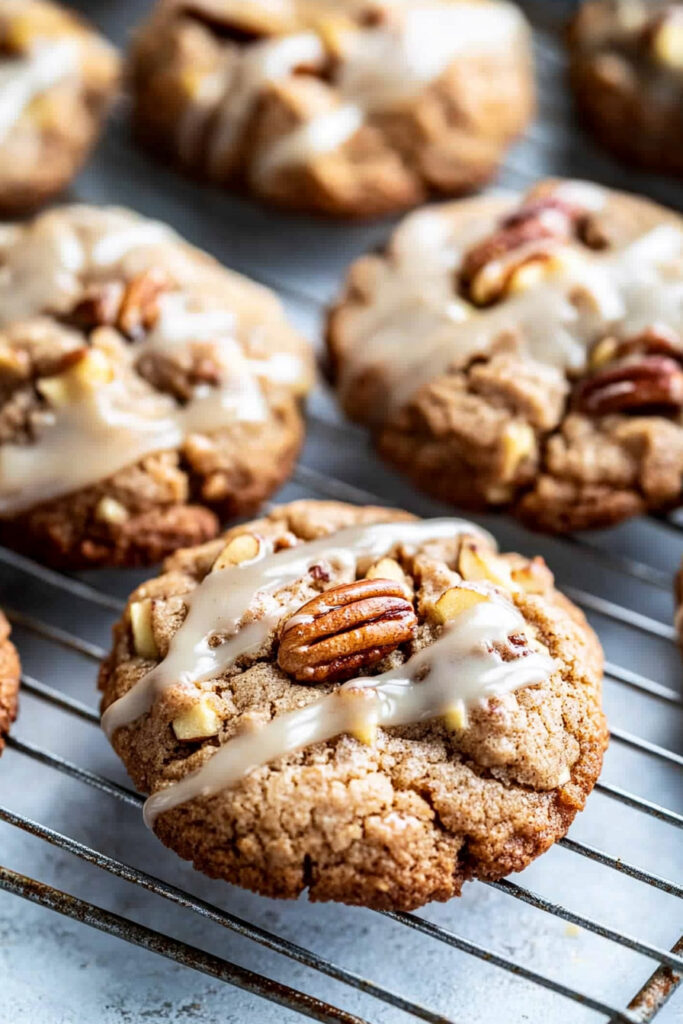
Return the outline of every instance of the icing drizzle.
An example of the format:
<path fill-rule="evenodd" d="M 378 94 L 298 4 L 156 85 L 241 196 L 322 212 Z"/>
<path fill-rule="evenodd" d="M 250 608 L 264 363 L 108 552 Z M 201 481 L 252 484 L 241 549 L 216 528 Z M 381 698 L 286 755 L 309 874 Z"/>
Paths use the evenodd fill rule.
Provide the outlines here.
<path fill-rule="evenodd" d="M 526 23 L 517 8 L 504 0 L 435 0 L 411 4 L 392 1 L 383 4 L 385 17 L 381 25 L 361 28 L 350 25 L 339 32 L 339 69 L 333 76 L 331 93 L 319 96 L 318 106 L 298 128 L 262 147 L 250 172 L 258 179 L 268 179 L 284 165 L 296 164 L 337 149 L 375 112 L 392 109 L 409 100 L 441 75 L 456 58 L 465 54 L 514 50 L 518 43 L 526 44 Z M 287 78 L 300 66 L 323 70 L 327 59 L 325 45 L 314 29 L 328 17 L 342 19 L 353 11 L 353 4 L 328 5 L 319 1 L 298 6 L 298 22 L 304 30 L 282 35 L 249 45 L 234 60 L 222 65 L 200 82 L 184 117 L 178 124 L 178 142 L 182 152 L 189 153 L 199 137 L 198 121 L 204 125 L 208 108 L 213 106 L 217 113 L 209 144 L 208 162 L 216 171 L 238 142 L 264 86 Z"/>
<path fill-rule="evenodd" d="M 160 813 L 196 797 L 210 795 L 238 781 L 250 770 L 283 755 L 346 732 L 418 723 L 456 710 L 462 713 L 491 697 L 544 681 L 555 666 L 548 656 L 532 651 L 512 661 L 504 661 L 494 647 L 525 627 L 521 613 L 493 586 L 486 599 L 447 624 L 434 642 L 414 655 L 400 668 L 372 677 L 359 677 L 302 709 L 280 715 L 254 733 L 238 735 L 218 750 L 202 768 L 149 798 L 144 812 L 149 825 Z M 148 712 L 157 698 L 171 687 L 185 687 L 220 676 L 245 654 L 256 651 L 280 622 L 296 611 L 301 599 L 286 590 L 322 561 L 334 567 L 337 575 L 353 580 L 361 557 L 374 561 L 399 546 L 411 554 L 427 542 L 482 530 L 465 521 L 451 518 L 357 526 L 271 554 L 265 553 L 265 544 L 254 561 L 210 572 L 184 599 L 188 614 L 172 639 L 166 657 L 105 711 L 101 722 L 108 737 Z"/>
<path fill-rule="evenodd" d="M 579 371 L 585 366 L 587 349 L 608 330 L 626 338 L 659 323 L 680 330 L 683 325 L 683 280 L 677 267 L 683 254 L 683 230 L 672 221 L 655 225 L 619 249 L 597 252 L 567 246 L 559 264 L 543 281 L 488 308 L 479 309 L 457 297 L 453 279 L 467 249 L 492 231 L 497 215 L 510 209 L 509 199 L 493 200 L 484 215 L 474 202 L 457 221 L 448 219 L 448 208 L 416 212 L 405 220 L 394 237 L 390 258 L 375 265 L 367 302 L 347 308 L 344 331 L 345 358 L 340 361 L 342 390 L 352 389 L 358 376 L 379 366 L 385 379 L 384 402 L 376 402 L 371 413 L 379 421 L 404 405 L 422 386 L 479 355 L 490 355 L 502 338 L 510 337 L 528 358 L 553 369 Z M 559 184 L 557 192 L 594 210 L 605 204 L 606 191 L 577 181 Z M 419 336 L 419 347 L 411 341 Z"/>
<path fill-rule="evenodd" d="M 274 295 L 212 263 L 205 263 L 165 225 L 140 219 L 124 211 L 74 207 L 38 218 L 26 228 L 9 228 L 6 247 L 0 237 L 0 327 L 47 311 L 59 313 L 69 310 L 81 293 L 83 275 L 98 281 L 113 277 L 129 278 L 151 266 L 163 267 L 178 284 L 177 289 L 160 295 L 158 321 L 145 337 L 119 345 L 111 362 L 112 379 L 78 392 L 49 410 L 49 418 L 32 444 L 6 443 L 0 446 L 0 515 L 9 515 L 107 477 L 152 453 L 179 448 L 190 434 L 213 433 L 238 421 L 259 423 L 270 415 L 262 386 L 265 380 L 289 389 L 304 379 L 308 371 L 300 355 L 301 343 L 287 325 Z M 197 384 L 185 405 L 151 387 L 136 371 L 136 364 L 148 354 L 170 355 L 190 349 L 194 343 L 211 343 L 219 379 L 217 384 Z M 271 351 L 278 339 L 282 341 L 282 351 Z"/>

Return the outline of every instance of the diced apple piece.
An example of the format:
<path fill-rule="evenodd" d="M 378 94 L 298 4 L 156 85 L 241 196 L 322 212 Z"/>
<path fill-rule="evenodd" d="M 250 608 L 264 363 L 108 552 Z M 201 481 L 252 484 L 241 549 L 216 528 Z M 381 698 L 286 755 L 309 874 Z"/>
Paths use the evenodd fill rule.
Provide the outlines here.
<path fill-rule="evenodd" d="M 553 583 L 553 575 L 541 557 L 537 557 L 525 565 L 512 570 L 511 575 L 514 582 L 526 593 L 536 594 L 545 592 Z"/>
<path fill-rule="evenodd" d="M 509 591 L 517 589 L 511 575 L 510 568 L 504 560 L 492 553 L 482 551 L 477 542 L 465 540 L 461 547 L 458 564 L 458 569 L 465 580 L 472 581 L 489 581 Z"/>
<path fill-rule="evenodd" d="M 114 524 L 121 524 L 129 519 L 129 513 L 125 506 L 115 499 L 109 496 L 103 496 L 97 504 L 95 511 L 95 518 L 99 521 Z"/>
<path fill-rule="evenodd" d="M 534 431 L 526 422 L 512 421 L 506 427 L 502 435 L 503 457 L 502 473 L 504 480 L 512 480 L 521 462 L 536 450 L 536 440 Z"/>
<path fill-rule="evenodd" d="M 151 660 L 156 660 L 159 656 L 159 652 L 154 635 L 152 625 L 152 599 L 147 598 L 132 603 L 129 610 L 132 634 L 136 653 L 141 657 Z"/>
<path fill-rule="evenodd" d="M 409 581 L 405 573 L 399 563 L 394 559 L 388 557 L 384 557 L 370 567 L 366 573 L 366 579 L 388 579 L 400 583 L 409 591 L 411 590 Z"/>
<path fill-rule="evenodd" d="M 112 380 L 114 375 L 112 364 L 104 353 L 96 349 L 89 349 L 71 367 L 60 374 L 38 380 L 36 385 L 41 394 L 56 406 L 64 406 L 79 399 L 84 393 L 91 392 Z"/>
<path fill-rule="evenodd" d="M 482 602 L 489 600 L 486 595 L 465 587 L 450 587 L 439 597 L 434 606 L 434 614 L 437 621 L 441 623 L 445 623 L 454 619 L 465 611 Z"/>
<path fill-rule="evenodd" d="M 208 696 L 204 695 L 189 708 L 174 719 L 172 723 L 173 730 L 178 740 L 185 741 L 196 741 L 217 735 L 220 729 L 221 719 L 212 706 Z"/>
<path fill-rule="evenodd" d="M 468 722 L 468 718 L 467 711 L 462 700 L 445 711 L 442 717 L 448 729 L 455 731 L 461 731 L 467 728 Z"/>
<path fill-rule="evenodd" d="M 245 533 L 232 538 L 226 545 L 213 564 L 212 571 L 233 567 L 255 559 L 259 554 L 261 546 L 259 539 L 251 534 Z"/>

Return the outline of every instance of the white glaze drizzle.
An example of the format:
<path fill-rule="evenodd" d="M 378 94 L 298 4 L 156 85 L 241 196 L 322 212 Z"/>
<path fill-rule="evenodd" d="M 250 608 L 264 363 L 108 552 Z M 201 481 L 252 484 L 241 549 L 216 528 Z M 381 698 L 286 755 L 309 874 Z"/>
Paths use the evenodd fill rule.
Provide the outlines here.
<path fill-rule="evenodd" d="M 169 687 L 191 684 L 219 676 L 244 654 L 258 647 L 280 620 L 295 611 L 300 599 L 294 595 L 284 598 L 278 592 L 305 576 L 321 559 L 331 564 L 349 580 L 354 579 L 357 560 L 364 556 L 376 561 L 398 544 L 409 547 L 441 538 L 454 537 L 464 532 L 482 533 L 478 528 L 462 520 L 449 518 L 412 522 L 397 522 L 346 528 L 330 536 L 267 555 L 262 544 L 260 557 L 251 562 L 210 572 L 195 589 L 184 597 L 188 610 L 185 620 L 173 637 L 166 658 L 104 712 L 101 725 L 110 738 L 117 729 L 134 721 L 149 710 L 155 699 Z M 240 622 L 249 610 L 258 612 L 258 619 L 245 625 Z M 227 636 L 220 644 L 213 646 L 211 640 L 218 634 Z"/>
<path fill-rule="evenodd" d="M 536 652 L 505 662 L 491 645 L 504 643 L 510 635 L 524 627 L 524 618 L 510 602 L 496 594 L 446 624 L 440 636 L 430 645 L 409 658 L 403 666 L 374 677 L 359 677 L 344 684 L 339 689 L 303 708 L 280 715 L 254 732 L 247 732 L 230 739 L 197 770 L 151 796 L 144 805 L 145 823 L 151 828 L 158 815 L 198 797 L 209 797 L 237 783 L 253 770 L 284 755 L 359 729 L 403 726 L 434 719 L 456 709 L 462 711 L 484 705 L 487 699 L 545 681 L 556 667 L 550 657 Z"/>
<path fill-rule="evenodd" d="M 269 413 L 260 382 L 269 379 L 286 387 L 306 375 L 297 351 L 269 353 L 269 330 L 288 332 L 276 299 L 258 286 L 201 259 L 165 225 L 136 218 L 127 212 L 76 207 L 44 216 L 9 238 L 5 247 L 0 236 L 0 327 L 44 312 L 69 310 L 79 295 L 81 274 L 89 272 L 106 280 L 111 274 L 130 277 L 152 266 L 163 266 L 181 287 L 160 296 L 158 322 L 146 336 L 123 346 L 112 363 L 114 378 L 52 409 L 35 442 L 27 445 L 7 443 L 0 446 L 0 515 L 12 515 L 41 501 L 74 491 L 104 478 L 154 452 L 178 448 L 191 433 L 212 433 L 235 422 L 262 422 Z M 172 397 L 156 392 L 133 371 L 136 362 L 151 352 L 172 354 L 193 344 L 211 342 L 220 377 L 219 385 L 197 385 L 189 401 L 181 407 Z M 243 350 L 254 344 L 255 358 Z"/>
<path fill-rule="evenodd" d="M 28 55 L 0 60 L 0 145 L 4 142 L 31 102 L 41 94 L 78 71 L 80 55 L 78 43 L 72 39 L 57 40 L 37 40 Z"/>
<path fill-rule="evenodd" d="M 373 410 L 378 421 L 405 404 L 420 387 L 451 369 L 464 365 L 477 355 L 490 355 L 495 344 L 514 331 L 521 351 L 540 364 L 564 370 L 582 370 L 588 348 L 608 330 L 626 337 L 658 323 L 683 330 L 683 278 L 678 267 L 683 251 L 683 230 L 669 222 L 652 228 L 622 248 L 600 252 L 566 246 L 564 262 L 539 283 L 488 308 L 479 309 L 455 296 L 455 275 L 467 249 L 493 230 L 498 214 L 510 208 L 508 200 L 501 200 L 486 217 L 475 211 L 453 225 L 440 209 L 420 211 L 406 219 L 394 240 L 391 259 L 376 264 L 369 301 L 347 311 L 344 339 L 347 346 L 342 368 L 341 389 L 352 388 L 358 376 L 378 366 L 387 380 L 385 391 L 386 404 L 377 403 Z M 595 210 L 606 191 L 580 182 L 568 182 L 557 190 Z M 588 307 L 577 296 L 589 299 Z"/>
<path fill-rule="evenodd" d="M 225 72 L 223 98 L 218 107 L 218 116 L 209 147 L 209 166 L 218 164 L 239 140 L 241 131 L 263 87 L 286 77 L 299 65 L 321 67 L 325 59 L 325 52 L 321 39 L 314 33 L 306 32 L 256 43 L 246 48 L 236 67 L 229 65 Z"/>
<path fill-rule="evenodd" d="M 257 178 L 267 178 L 284 165 L 299 163 L 334 150 L 347 141 L 373 112 L 390 109 L 409 100 L 442 74 L 460 55 L 512 49 L 518 44 L 526 46 L 527 26 L 517 7 L 503 0 L 432 0 L 426 3 L 386 3 L 387 22 L 377 27 L 345 30 L 340 34 L 341 50 L 339 71 L 333 78 L 334 104 L 309 116 L 300 126 L 261 149 L 250 172 Z M 302 32 L 252 44 L 223 71 L 225 86 L 209 148 L 208 164 L 217 169 L 238 140 L 247 119 L 265 85 L 286 78 L 299 66 L 322 68 L 326 59 L 325 47 L 315 32 Z M 326 15 L 344 17 L 345 10 L 319 2 L 300 6 L 302 23 L 314 24 Z M 180 125 L 180 145 L 187 149 L 191 143 L 186 126 L 195 124 L 192 119 Z"/>

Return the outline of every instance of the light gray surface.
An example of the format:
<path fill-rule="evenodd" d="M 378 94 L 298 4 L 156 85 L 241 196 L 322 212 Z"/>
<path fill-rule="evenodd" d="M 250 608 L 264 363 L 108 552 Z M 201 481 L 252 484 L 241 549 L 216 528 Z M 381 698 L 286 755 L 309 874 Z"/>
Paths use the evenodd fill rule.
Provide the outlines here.
<path fill-rule="evenodd" d="M 0 802 L 118 858 L 175 883 L 462 1022 L 587 1022 L 600 1020 L 597 1014 L 367 911 L 305 903 L 279 904 L 203 878 L 167 851 L 144 829 L 138 812 L 9 750 L 0 770 Z M 298 1016 L 5 894 L 0 894 L 0 1024 L 158 1021 L 280 1023 Z M 334 293 L 343 267 L 353 255 L 387 235 L 387 223 L 351 228 L 283 216 L 181 180 L 136 151 L 127 138 L 124 115 L 120 115 L 72 192 L 72 198 L 127 204 L 164 219 L 228 264 L 280 287 L 293 317 L 313 337 L 317 336 L 322 304 Z M 480 944 L 615 1005 L 623 1007 L 654 967 L 653 962 L 476 883 L 457 901 L 427 909 L 423 915 Z M 399 1024 L 406 1015 L 341 986 L 63 854 L 0 823 L 0 862 L 316 995 L 380 1024 Z M 608 533 L 584 536 L 597 549 L 534 537 L 509 520 L 487 518 L 502 546 L 545 555 L 561 580 L 671 625 L 671 569 L 683 551 L 683 534 L 655 520 L 626 524 Z M 524 886 L 623 931 L 668 948 L 680 935 L 681 914 L 675 899 L 557 847 L 516 878 Z M 511 155 L 501 183 L 518 188 L 539 173 L 575 173 L 638 189 L 674 204 L 673 184 L 626 173 L 568 129 L 570 109 L 560 86 L 561 58 L 552 37 L 539 33 L 542 119 Z M 363 432 L 342 423 L 322 386 L 311 401 L 312 420 L 301 473 L 277 498 L 328 495 L 330 475 L 426 514 L 440 510 L 375 461 Z M 659 874 L 681 879 L 681 841 L 672 828 L 596 793 L 570 835 Z M 125 784 L 124 772 L 98 729 L 25 696 L 15 735 Z M 0 601 L 106 646 L 112 615 L 0 563 Z M 610 660 L 679 690 L 683 671 L 672 640 L 592 614 Z M 18 628 L 16 634 L 26 672 L 94 706 L 95 664 Z M 680 741 L 681 711 L 607 680 L 606 705 L 611 723 L 673 749 Z M 681 811 L 680 773 L 653 758 L 613 742 L 602 779 Z M 148 5 L 140 2 L 96 3 L 79 3 L 119 40 Z M 659 571 L 647 584 L 608 565 L 601 551 L 628 556 Z M 92 573 L 86 578 L 101 590 L 125 595 L 140 573 Z M 679 994 L 658 1017 L 664 1024 L 683 1019 L 683 1000 Z M 532 12 L 539 23 L 557 21 L 560 5 L 545 3 Z"/>

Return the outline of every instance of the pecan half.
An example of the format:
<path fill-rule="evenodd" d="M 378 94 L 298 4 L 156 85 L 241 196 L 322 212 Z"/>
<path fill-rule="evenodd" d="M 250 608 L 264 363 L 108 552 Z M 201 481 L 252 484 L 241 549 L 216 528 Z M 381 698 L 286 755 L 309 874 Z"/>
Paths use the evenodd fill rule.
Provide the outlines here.
<path fill-rule="evenodd" d="M 579 411 L 594 415 L 603 415 L 614 413 L 658 411 L 671 413 L 683 407 L 683 370 L 677 362 L 665 356 L 653 355 L 611 366 L 580 382 L 574 393 L 574 407 Z"/>
<path fill-rule="evenodd" d="M 464 297 L 481 307 L 492 304 L 506 293 L 515 274 L 528 264 L 549 259 L 554 249 L 575 237 L 591 248 L 601 248 L 605 239 L 595 231 L 590 215 L 582 208 L 555 195 L 550 194 L 541 198 L 529 200 L 503 218 L 498 229 L 466 252 L 459 273 L 459 288 Z M 516 252 L 520 258 L 513 258 Z"/>
<path fill-rule="evenodd" d="M 280 667 L 301 682 L 340 681 L 374 664 L 413 636 L 418 623 L 412 604 L 406 599 L 404 587 L 396 581 L 383 579 L 365 579 L 331 588 L 304 604 L 285 624 L 281 634 L 278 661 Z"/>

